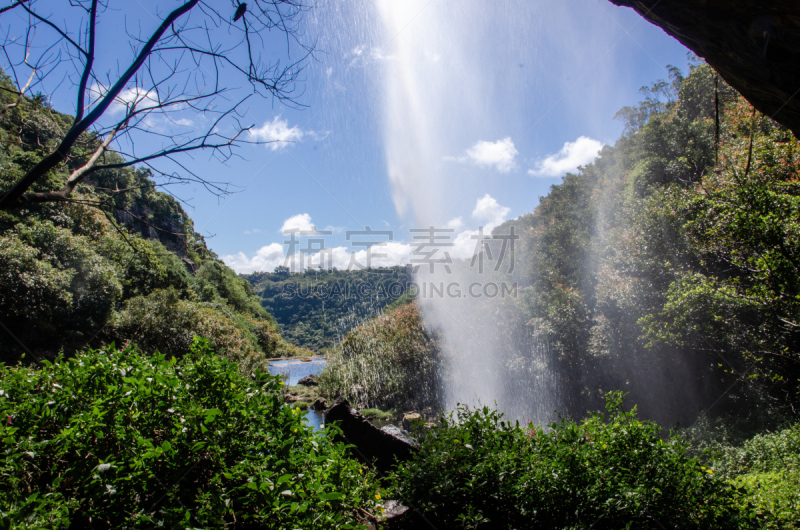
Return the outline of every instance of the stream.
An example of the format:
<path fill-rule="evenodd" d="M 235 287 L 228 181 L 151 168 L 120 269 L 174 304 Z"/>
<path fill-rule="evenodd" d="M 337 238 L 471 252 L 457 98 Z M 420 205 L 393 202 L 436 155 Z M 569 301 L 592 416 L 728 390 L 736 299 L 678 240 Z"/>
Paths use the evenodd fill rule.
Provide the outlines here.
<path fill-rule="evenodd" d="M 285 384 L 291 386 L 297 385 L 299 380 L 304 377 L 310 375 L 315 375 L 321 372 L 326 365 L 326 361 L 324 357 L 314 356 L 311 361 L 304 362 L 299 359 L 294 359 L 271 361 L 269 369 L 270 374 L 284 377 Z M 321 430 L 324 425 L 324 420 L 323 413 L 309 409 L 306 413 L 305 418 L 307 423 L 313 427 L 315 431 Z"/>

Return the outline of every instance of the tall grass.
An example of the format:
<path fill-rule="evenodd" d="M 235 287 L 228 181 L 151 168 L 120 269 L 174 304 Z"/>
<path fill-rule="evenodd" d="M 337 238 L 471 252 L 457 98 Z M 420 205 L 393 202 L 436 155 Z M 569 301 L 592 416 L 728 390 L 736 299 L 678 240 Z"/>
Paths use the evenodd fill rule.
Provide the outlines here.
<path fill-rule="evenodd" d="M 441 352 L 435 336 L 425 327 L 418 308 L 412 304 L 393 309 L 363 324 L 349 333 L 339 346 L 331 351 L 326 368 L 320 375 L 320 390 L 329 397 L 344 396 L 356 407 L 397 408 L 405 410 L 419 410 L 427 407 L 438 408 L 440 403 L 438 377 L 441 360 Z"/>

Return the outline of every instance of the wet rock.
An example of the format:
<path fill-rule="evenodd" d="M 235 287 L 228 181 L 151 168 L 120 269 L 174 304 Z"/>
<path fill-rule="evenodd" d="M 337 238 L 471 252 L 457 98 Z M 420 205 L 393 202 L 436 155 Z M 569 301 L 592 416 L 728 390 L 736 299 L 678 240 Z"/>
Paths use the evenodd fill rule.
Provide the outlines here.
<path fill-rule="evenodd" d="M 796 93 L 800 85 L 800 71 L 797 67 L 800 56 L 800 11 L 797 0 L 740 0 L 733 2 L 722 0 L 611 0 L 615 5 L 631 7 L 650 22 L 660 27 L 709 63 L 729 85 L 738 91 L 760 111 L 791 129 L 796 136 L 800 138 L 800 99 Z"/>
<path fill-rule="evenodd" d="M 312 374 L 311 374 L 300 379 L 297 384 L 299 385 L 308 386 L 318 386 L 318 381 L 316 375 Z"/>
<path fill-rule="evenodd" d="M 327 404 L 326 400 L 320 397 L 315 400 L 311 406 L 311 409 L 317 411 L 322 411 L 326 409 L 327 408 Z"/>
<path fill-rule="evenodd" d="M 374 466 L 380 473 L 386 473 L 393 467 L 396 461 L 404 461 L 409 459 L 415 450 L 411 444 L 375 427 L 362 415 L 351 408 L 349 402 L 343 398 L 338 398 L 326 415 L 326 424 L 337 423 L 342 432 L 341 436 L 337 435 L 338 440 L 355 446 L 352 450 L 354 457 L 370 467 Z"/>
<path fill-rule="evenodd" d="M 381 431 L 385 432 L 395 437 L 408 443 L 413 445 L 414 441 L 409 432 L 401 429 L 397 426 L 393 425 L 387 425 L 383 427 L 382 426 Z"/>

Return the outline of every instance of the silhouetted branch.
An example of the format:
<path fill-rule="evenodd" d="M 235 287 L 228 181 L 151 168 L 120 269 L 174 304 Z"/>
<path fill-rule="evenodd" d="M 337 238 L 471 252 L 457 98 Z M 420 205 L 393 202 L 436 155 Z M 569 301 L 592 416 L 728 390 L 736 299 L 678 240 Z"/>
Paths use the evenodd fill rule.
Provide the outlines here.
<path fill-rule="evenodd" d="M 8 70 L 19 88 L 18 104 L 25 92 L 66 63 L 80 72 L 80 80 L 74 83 L 76 104 L 74 121 L 47 154 L 37 162 L 0 199 L 0 209 L 19 208 L 29 203 L 65 200 L 87 175 L 103 169 L 115 169 L 140 164 L 150 167 L 160 159 L 185 171 L 184 176 L 155 169 L 157 173 L 176 180 L 200 181 L 215 192 L 226 193 L 224 189 L 193 174 L 176 157 L 207 149 L 223 161 L 231 159 L 235 146 L 271 143 L 266 141 L 250 141 L 242 135 L 253 128 L 240 122 L 244 115 L 238 110 L 248 95 L 231 104 L 226 93 L 241 88 L 242 82 L 226 88 L 226 83 L 238 76 L 247 82 L 254 93 L 296 105 L 295 85 L 304 63 L 315 47 L 302 44 L 297 37 L 296 19 L 307 7 L 298 0 L 251 0 L 247 11 L 236 24 L 227 16 L 204 0 L 183 0 L 177 8 L 170 10 L 151 34 L 143 35 L 126 30 L 134 54 L 126 69 L 115 77 L 108 72 L 103 83 L 95 70 L 95 54 L 99 45 L 96 28 L 109 5 L 103 0 L 72 0 L 69 6 L 82 10 L 79 33 L 71 30 L 67 22 L 56 23 L 54 15 L 47 15 L 35 0 L 20 0 L 0 10 L 8 16 L 26 16 L 28 28 L 24 36 L 7 32 L 0 48 Z M 282 65 L 280 60 L 263 62 L 260 51 L 266 47 L 263 33 L 274 29 L 283 32 L 289 40 L 293 36 L 302 52 L 299 58 Z M 66 165 L 71 168 L 79 165 L 60 190 L 30 192 L 30 188 L 50 172 L 63 170 Z M 213 118 L 202 134 L 166 132 L 160 124 L 167 123 L 188 129 L 194 126 L 192 120 L 176 119 L 177 114 L 191 112 L 203 119 Z M 145 136 L 162 139 L 163 146 L 138 153 L 137 139 Z M 240 38 L 239 43 L 228 44 L 228 38 L 215 40 L 213 32 L 221 29 Z M 108 151 L 119 153 L 125 160 L 102 163 Z M 93 153 L 87 160 L 75 160 L 78 146 Z M 30 69 L 29 81 L 22 87 L 16 71 Z M 40 54 L 30 65 L 27 58 L 33 49 Z M 37 28 L 49 35 L 50 41 L 43 44 Z M 13 103 L 3 109 L 0 119 L 12 107 Z M 113 42 L 114 49 L 121 49 L 120 42 Z M 68 70 L 62 81 L 72 79 Z"/>

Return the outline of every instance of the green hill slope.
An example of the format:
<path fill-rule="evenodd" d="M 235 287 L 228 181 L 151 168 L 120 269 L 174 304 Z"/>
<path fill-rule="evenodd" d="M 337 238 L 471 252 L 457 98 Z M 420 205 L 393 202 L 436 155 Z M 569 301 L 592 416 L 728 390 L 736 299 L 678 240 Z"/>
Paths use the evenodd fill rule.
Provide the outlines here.
<path fill-rule="evenodd" d="M 376 315 L 386 306 L 396 301 L 402 296 L 413 279 L 410 267 L 399 266 L 390 268 L 346 271 L 335 270 L 294 273 L 280 270 L 272 273 L 257 273 L 242 276 L 252 284 L 255 293 L 261 297 L 261 304 L 275 318 L 286 340 L 298 346 L 317 351 L 330 347 L 339 342 L 352 329 L 367 319 Z"/>
<path fill-rule="evenodd" d="M 156 350 L 178 356 L 188 351 L 195 334 L 209 338 L 217 350 L 242 362 L 245 368 L 267 357 L 305 353 L 282 340 L 276 321 L 264 310 L 248 282 L 241 279 L 209 250 L 178 201 L 156 188 L 147 169 L 126 168 L 100 171 L 78 187 L 70 201 L 36 204 L 0 214 L 0 360 L 11 364 L 23 357 L 52 358 L 60 351 L 70 354 L 87 346 L 98 347 L 111 342 L 135 342 L 148 352 Z M 0 194 L 6 190 L 37 160 L 55 146 L 55 132 L 73 119 L 50 108 L 42 98 L 23 98 L 19 105 L 8 107 L 14 92 L 1 90 L 0 103 L 7 110 L 0 120 Z M 53 181 L 64 181 L 71 170 L 86 162 L 80 153 L 48 174 L 49 183 L 38 184 L 54 189 Z M 80 138 L 87 154 L 93 152 L 98 140 L 88 134 Z M 6 77 L 0 77 L 3 88 L 11 89 Z"/>

